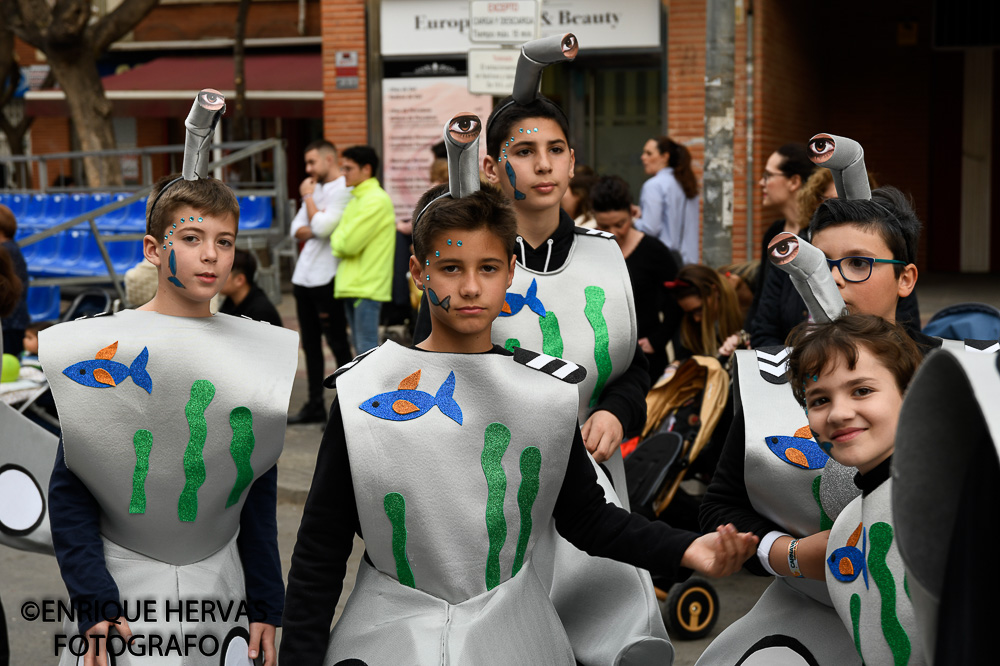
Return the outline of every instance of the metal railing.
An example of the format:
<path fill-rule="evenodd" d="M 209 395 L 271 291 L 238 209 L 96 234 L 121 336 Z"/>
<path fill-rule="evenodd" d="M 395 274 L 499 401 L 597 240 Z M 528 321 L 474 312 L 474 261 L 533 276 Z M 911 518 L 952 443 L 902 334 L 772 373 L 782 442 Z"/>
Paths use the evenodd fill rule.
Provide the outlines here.
<path fill-rule="evenodd" d="M 117 273 L 105 243 L 143 239 L 144 233 L 101 233 L 96 222 L 98 218 L 121 209 L 148 196 L 152 189 L 152 156 L 158 154 L 183 154 L 184 145 L 138 148 L 106 151 L 47 154 L 40 156 L 0 156 L 0 162 L 37 165 L 41 173 L 47 173 L 45 166 L 50 161 L 98 156 L 133 155 L 141 153 L 145 165 L 143 171 L 149 182 L 140 188 L 96 188 L 78 187 L 48 188 L 49 192 L 84 192 L 133 191 L 132 195 L 86 212 L 71 219 L 19 240 L 18 245 L 22 248 L 44 240 L 83 223 L 88 223 L 108 272 L 108 276 L 92 276 L 32 278 L 31 286 L 111 284 L 123 303 L 127 303 L 122 276 Z M 236 151 L 209 163 L 208 170 L 220 169 L 247 159 L 255 162 L 262 153 L 273 151 L 274 182 L 235 183 L 231 186 L 237 196 L 270 196 L 274 203 L 274 214 L 271 228 L 240 231 L 237 237 L 237 246 L 252 252 L 267 249 L 271 265 L 258 268 L 258 283 L 274 303 L 280 303 L 280 256 L 287 253 L 290 208 L 288 204 L 286 156 L 281 138 L 253 142 L 235 142 L 219 144 L 212 148 Z M 27 193 L 44 193 L 46 189 L 21 191 Z M 48 181 L 40 178 L 42 184 Z"/>

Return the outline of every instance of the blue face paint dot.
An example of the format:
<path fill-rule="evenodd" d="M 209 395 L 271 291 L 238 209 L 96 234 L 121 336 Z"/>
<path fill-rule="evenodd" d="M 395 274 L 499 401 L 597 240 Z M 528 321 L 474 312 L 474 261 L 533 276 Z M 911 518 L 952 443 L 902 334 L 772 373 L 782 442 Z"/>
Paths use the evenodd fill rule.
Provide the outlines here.
<path fill-rule="evenodd" d="M 426 260 L 426 265 L 429 266 L 429 262 L 430 264 L 429 260 Z"/>
<path fill-rule="evenodd" d="M 535 130 L 533 131 L 537 132 L 539 131 L 537 127 L 533 129 Z"/>
<path fill-rule="evenodd" d="M 458 241 L 457 242 L 457 246 L 461 247 L 462 245 L 462 241 L 460 240 Z"/>
<path fill-rule="evenodd" d="M 202 216 L 201 218 L 200 216 L 198 219 L 199 222 L 202 222 L 203 220 Z"/>
<path fill-rule="evenodd" d="M 450 239 L 447 240 L 447 245 L 451 246 L 452 244 L 452 240 Z"/>
<path fill-rule="evenodd" d="M 189 219 L 190 221 L 194 221 L 194 217 L 192 216 L 190 216 Z M 199 222 L 201 219 L 202 218 L 199 218 Z"/>
<path fill-rule="evenodd" d="M 168 245 L 172 246 L 172 242 L 169 242 Z"/>
<path fill-rule="evenodd" d="M 818 375 L 813 375 L 812 378 L 814 382 L 817 382 L 818 380 Z"/>
<path fill-rule="evenodd" d="M 164 238 L 164 240 L 167 240 L 168 238 L 169 237 L 165 235 Z"/>
<path fill-rule="evenodd" d="M 527 129 L 527 134 L 530 134 L 531 132 L 530 128 L 528 131 Z"/>
<path fill-rule="evenodd" d="M 172 227 L 174 229 L 176 229 L 176 224 L 173 224 Z"/>
<path fill-rule="evenodd" d="M 520 128 L 519 131 L 520 133 L 524 133 L 524 129 L 522 128 Z"/>
<path fill-rule="evenodd" d="M 163 249 L 166 249 L 167 246 L 165 245 L 163 245 Z"/>
<path fill-rule="evenodd" d="M 436 251 L 435 254 L 436 257 L 439 257 L 440 255 L 440 251 Z"/>

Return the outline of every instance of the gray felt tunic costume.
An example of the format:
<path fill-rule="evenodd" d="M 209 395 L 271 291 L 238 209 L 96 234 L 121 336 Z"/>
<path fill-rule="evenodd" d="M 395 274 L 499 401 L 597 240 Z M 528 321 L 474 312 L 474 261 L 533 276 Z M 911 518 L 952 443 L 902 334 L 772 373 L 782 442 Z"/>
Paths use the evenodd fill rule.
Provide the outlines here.
<path fill-rule="evenodd" d="M 892 480 L 887 478 L 876 488 L 852 501 L 838 517 L 832 529 L 827 548 L 827 584 L 835 607 L 867 666 L 922 666 L 925 662 L 922 647 L 917 641 L 917 627 L 907 589 L 908 581 L 894 533 L 891 497 Z"/>
<path fill-rule="evenodd" d="M 812 437 L 805 414 L 794 398 L 786 375 L 789 348 L 770 348 L 736 352 L 739 393 L 745 420 L 745 479 L 748 496 L 756 512 L 774 522 L 795 537 L 804 537 L 832 527 L 831 507 L 823 504 L 823 497 L 852 497 L 859 492 L 846 474 L 826 475 L 823 469 L 829 464 L 844 469 L 829 458 Z M 742 618 L 731 625 L 716 638 L 698 661 L 699 666 L 717 665 L 781 663 L 841 666 L 860 663 L 849 634 L 843 629 L 823 582 L 801 578 L 779 577 L 769 586 L 755 606 Z M 832 479 L 837 487 L 824 490 L 822 486 Z"/>
<path fill-rule="evenodd" d="M 243 568 L 236 543 L 242 509 L 251 483 L 275 464 L 283 447 L 287 409 L 297 358 L 297 335 L 293 331 L 223 314 L 202 318 L 173 317 L 146 311 L 127 311 L 54 326 L 42 333 L 40 350 L 62 423 L 66 466 L 85 484 L 99 504 L 106 567 L 120 589 L 121 601 L 156 600 L 156 622 L 130 622 L 134 634 L 182 635 L 214 635 L 221 646 L 236 627 L 247 627 L 246 614 L 193 623 L 166 617 L 165 602 L 186 599 L 239 602 L 245 599 Z M 196 652 L 183 660 L 178 655 L 154 661 L 158 664 L 216 664 L 221 657 L 206 658 Z M 61 663 L 75 662 L 67 650 Z M 126 652 L 116 663 L 131 663 Z"/>
<path fill-rule="evenodd" d="M 325 663 L 331 665 L 346 659 L 360 659 L 369 664 L 575 664 L 564 629 L 535 570 L 534 547 L 549 527 L 576 430 L 577 388 L 563 379 L 579 369 L 573 364 L 540 357 L 527 366 L 505 355 L 421 352 L 388 342 L 341 369 L 336 379 L 359 518 L 370 563 L 363 561 L 353 593 L 331 635 Z"/>
<path fill-rule="evenodd" d="M 588 376 L 579 385 L 578 421 L 583 424 L 593 411 L 604 387 L 623 373 L 631 361 L 637 342 L 636 319 L 631 285 L 624 259 L 613 235 L 597 230 L 576 230 L 569 255 L 559 268 L 543 273 L 518 264 L 502 313 L 493 324 L 493 343 L 507 347 L 520 346 L 572 361 L 586 368 Z M 665 664 L 672 660 L 673 651 L 665 630 L 649 573 L 626 564 L 586 555 L 557 534 L 551 523 L 536 552 L 536 567 L 550 594 L 580 662 L 589 665 L 641 663 L 649 658 Z M 597 476 L 608 500 L 628 509 L 623 460 L 618 451 L 604 464 L 614 483 L 614 487 L 600 469 Z"/>

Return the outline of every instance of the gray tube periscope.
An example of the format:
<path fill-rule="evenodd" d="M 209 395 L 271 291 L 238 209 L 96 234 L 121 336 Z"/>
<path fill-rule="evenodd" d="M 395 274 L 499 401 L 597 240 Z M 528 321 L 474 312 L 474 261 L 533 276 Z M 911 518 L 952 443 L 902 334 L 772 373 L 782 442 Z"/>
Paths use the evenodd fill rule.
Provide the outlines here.
<path fill-rule="evenodd" d="M 834 135 L 821 133 L 814 136 L 810 139 L 808 146 L 810 157 L 813 163 L 830 169 L 832 174 L 839 198 L 849 200 L 871 200 L 871 192 L 864 160 L 863 148 L 859 143 L 851 139 Z"/>
<path fill-rule="evenodd" d="M 209 154 L 209 145 L 214 131 L 226 108 L 224 95 L 213 89 L 204 89 L 197 96 L 185 121 L 186 133 L 182 173 L 185 180 L 195 180 L 201 177 L 207 177 L 207 169 Z"/>

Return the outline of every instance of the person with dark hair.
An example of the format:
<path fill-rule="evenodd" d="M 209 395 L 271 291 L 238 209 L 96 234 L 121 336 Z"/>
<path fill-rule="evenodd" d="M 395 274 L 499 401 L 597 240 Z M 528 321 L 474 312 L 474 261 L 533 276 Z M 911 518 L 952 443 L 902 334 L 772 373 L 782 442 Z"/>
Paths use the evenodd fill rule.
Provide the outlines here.
<path fill-rule="evenodd" d="M 691 156 L 687 148 L 664 135 L 647 141 L 642 152 L 641 159 L 647 175 L 652 176 L 643 185 L 640 195 L 641 218 L 635 222 L 638 229 L 646 233 L 657 237 L 670 249 L 680 254 L 685 264 L 698 263 L 700 257 L 699 248 L 699 209 L 698 184 L 691 166 Z"/>
<path fill-rule="evenodd" d="M 923 356 L 903 328 L 875 315 L 847 315 L 826 324 L 802 324 L 792 332 L 788 372 L 793 393 L 807 414 L 810 431 L 821 449 L 843 466 L 858 469 L 853 480 L 861 494 L 844 507 L 833 523 L 823 557 L 802 562 L 801 575 L 824 581 L 845 629 L 852 634 L 858 652 L 866 666 L 922 665 L 929 662 L 922 653 L 921 638 L 909 592 L 893 508 L 892 493 L 893 454 L 903 396 Z M 781 576 L 794 574 L 779 557 L 774 564 Z M 791 537 L 781 537 L 775 546 L 797 550 Z"/>
<path fill-rule="evenodd" d="M 289 424 L 325 422 L 327 413 L 323 398 L 324 361 L 322 345 L 324 336 L 337 364 L 342 365 L 352 358 L 347 333 L 346 305 L 334 298 L 336 275 L 339 261 L 331 252 L 330 237 L 340 220 L 352 194 L 340 172 L 336 147 L 329 141 L 320 138 L 306 146 L 304 157 L 308 177 L 299 185 L 302 204 L 291 224 L 290 234 L 301 246 L 291 280 L 306 366 L 308 399 L 298 413 L 289 416 Z"/>
<path fill-rule="evenodd" d="M 327 663 L 420 664 L 446 661 L 465 664 L 538 664 L 572 666 L 580 662 L 537 572 L 544 535 L 553 528 L 585 552 L 649 568 L 675 581 L 689 568 L 711 576 L 731 574 L 754 548 L 755 538 L 724 526 L 701 536 L 635 515 L 606 501 L 579 429 L 577 384 L 587 373 L 577 365 L 520 348 L 508 350 L 492 341 L 491 329 L 506 307 L 515 264 L 517 220 L 504 192 L 490 186 L 454 199 L 443 185 L 427 191 L 416 205 L 410 276 L 428 294 L 432 332 L 412 349 L 388 342 L 334 374 L 338 394 L 319 451 L 315 473 L 292 558 L 280 656 L 282 663 L 311 666 Z M 330 632 L 355 534 L 365 537 L 366 554 L 343 614 Z M 509 504 L 519 478 L 519 511 L 504 510 L 505 492 Z"/>
<path fill-rule="evenodd" d="M 806 145 L 797 143 L 790 143 L 782 146 L 772 153 L 768 159 L 759 183 L 762 193 L 764 207 L 777 207 L 782 217 L 770 225 L 761 238 L 760 267 L 754 292 L 754 300 L 744 325 L 746 329 L 752 333 L 756 316 L 763 293 L 766 278 L 770 270 L 767 252 L 769 244 L 777 234 L 786 231 L 798 235 L 809 219 L 802 220 L 798 204 L 797 194 L 817 167 L 811 162 Z"/>
<path fill-rule="evenodd" d="M 339 223 L 330 236 L 330 245 L 334 255 L 340 259 L 334 294 L 335 298 L 345 300 L 345 308 L 355 350 L 359 354 L 378 345 L 378 327 L 381 304 L 392 300 L 393 261 L 396 239 L 395 211 L 392 201 L 376 180 L 380 161 L 373 147 L 367 146 L 354 146 L 342 151 L 341 169 L 347 186 L 353 188 L 351 201 L 345 207 Z"/>
<path fill-rule="evenodd" d="M 254 283 L 258 263 L 252 253 L 237 248 L 234 253 L 233 267 L 219 294 L 226 297 L 219 309 L 220 313 L 236 316 L 244 316 L 257 321 L 266 322 L 279 327 L 283 325 L 279 313 L 261 288 Z"/>
<path fill-rule="evenodd" d="M 603 176 L 596 181 L 590 191 L 590 204 L 598 229 L 613 234 L 624 256 L 630 279 L 635 303 L 638 343 L 647 357 L 653 382 L 663 374 L 668 362 L 666 347 L 681 320 L 682 312 L 664 283 L 675 280 L 678 270 L 674 256 L 660 240 L 635 228 L 632 216 L 632 200 L 628 184 L 619 176 Z"/>
<path fill-rule="evenodd" d="M 13 212 L 6 206 L 0 204 L 0 245 L 8 254 L 14 275 L 18 280 L 18 296 L 10 313 L 2 317 L 3 347 L 7 352 L 17 357 L 23 349 L 24 332 L 30 321 L 30 317 L 27 304 L 27 298 L 29 279 L 26 263 L 18 245 L 15 241 L 18 225 Z"/>
<path fill-rule="evenodd" d="M 597 176 L 592 168 L 587 166 L 575 166 L 575 174 L 571 179 L 569 185 L 561 201 L 561 207 L 573 219 L 576 226 L 591 229 L 597 227 L 591 204 L 590 192 L 597 180 Z"/>

